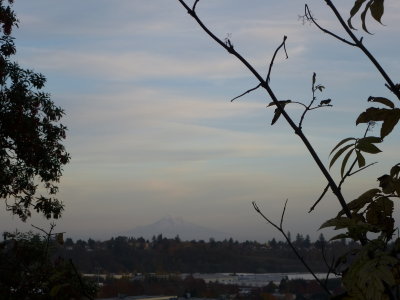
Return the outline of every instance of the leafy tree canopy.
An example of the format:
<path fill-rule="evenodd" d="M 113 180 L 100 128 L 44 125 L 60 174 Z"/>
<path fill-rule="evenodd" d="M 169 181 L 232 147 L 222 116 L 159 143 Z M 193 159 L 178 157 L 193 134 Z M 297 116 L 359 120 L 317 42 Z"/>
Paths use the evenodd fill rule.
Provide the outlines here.
<path fill-rule="evenodd" d="M 46 80 L 44 76 L 31 70 L 22 68 L 9 58 L 17 52 L 11 34 L 13 27 L 18 27 L 18 21 L 11 7 L 13 0 L 6 1 L 0 0 L 0 21 L 2 37 L 0 39 L 0 197 L 5 199 L 7 209 L 25 221 L 31 214 L 31 210 L 35 210 L 48 218 L 59 218 L 63 209 L 63 205 L 58 199 L 54 197 L 58 190 L 56 184 L 59 180 L 62 173 L 62 166 L 69 162 L 70 157 L 61 142 L 65 138 L 66 127 L 58 122 L 65 112 L 54 104 L 48 93 L 42 91 Z"/>

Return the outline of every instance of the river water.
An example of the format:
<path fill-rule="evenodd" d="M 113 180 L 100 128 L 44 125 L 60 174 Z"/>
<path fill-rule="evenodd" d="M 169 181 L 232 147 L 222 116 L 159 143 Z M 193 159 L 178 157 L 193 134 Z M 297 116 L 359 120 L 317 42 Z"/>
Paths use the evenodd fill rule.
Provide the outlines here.
<path fill-rule="evenodd" d="M 217 282 L 225 284 L 233 284 L 251 286 L 262 286 L 266 285 L 271 281 L 275 283 L 279 284 L 282 279 L 286 278 L 290 280 L 293 279 L 297 279 L 312 280 L 315 278 L 309 273 L 263 273 L 259 274 L 253 273 L 212 273 L 208 274 L 202 273 L 195 273 L 191 275 L 195 278 L 203 279 L 206 282 Z M 316 276 L 320 279 L 325 279 L 327 274 L 325 273 L 316 273 Z M 182 274 L 182 278 L 186 278 L 185 277 L 190 274 Z M 328 278 L 336 278 L 333 274 Z"/>

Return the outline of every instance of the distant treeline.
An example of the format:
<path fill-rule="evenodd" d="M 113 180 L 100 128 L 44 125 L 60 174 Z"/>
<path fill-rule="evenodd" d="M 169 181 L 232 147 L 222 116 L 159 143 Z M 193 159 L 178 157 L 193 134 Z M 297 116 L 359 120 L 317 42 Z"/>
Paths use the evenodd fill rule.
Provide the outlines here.
<path fill-rule="evenodd" d="M 280 272 L 306 272 L 304 266 L 300 263 L 287 243 L 273 239 L 264 244 L 254 241 L 238 242 L 231 238 L 221 241 L 217 241 L 212 238 L 208 241 L 181 241 L 178 235 L 175 239 L 165 238 L 161 234 L 148 240 L 141 237 L 137 238 L 120 236 L 106 241 L 96 241 L 92 239 L 74 241 L 68 237 L 58 253 L 64 257 L 71 258 L 83 273 L 134 273 L 165 272 L 196 273 L 240 272 L 257 273 Z M 292 244 L 299 250 L 302 256 L 316 272 L 323 272 L 328 269 L 325 261 L 329 262 L 332 256 L 336 257 L 357 246 L 356 244 L 348 244 L 343 240 L 327 243 L 322 233 L 317 241 L 311 242 L 308 234 L 305 238 L 298 233 Z"/>

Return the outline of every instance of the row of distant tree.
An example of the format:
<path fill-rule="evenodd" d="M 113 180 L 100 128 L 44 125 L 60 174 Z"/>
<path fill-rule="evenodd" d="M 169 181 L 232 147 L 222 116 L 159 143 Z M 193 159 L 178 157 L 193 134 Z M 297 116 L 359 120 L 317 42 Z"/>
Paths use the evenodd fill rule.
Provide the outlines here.
<path fill-rule="evenodd" d="M 59 254 L 72 259 L 84 273 L 100 273 L 164 272 L 168 273 L 175 272 L 187 273 L 202 272 L 206 273 L 227 272 L 249 272 L 253 273 L 276 272 L 300 272 L 305 271 L 304 267 L 297 259 L 287 243 L 273 239 L 264 244 L 256 241 L 250 241 L 240 242 L 231 238 L 220 241 L 211 238 L 207 242 L 202 240 L 182 241 L 178 236 L 172 239 L 163 237 L 161 234 L 150 239 L 127 237 L 121 236 L 105 241 L 96 241 L 92 239 L 74 241 L 68 238 L 62 248 L 59 249 Z M 316 271 L 326 271 L 327 267 L 325 263 L 326 258 L 332 257 L 334 252 L 336 256 L 358 246 L 355 244 L 349 244 L 344 240 L 327 243 L 322 233 L 316 241 L 312 242 L 309 236 L 304 237 L 299 233 L 292 242 L 302 255 Z"/>

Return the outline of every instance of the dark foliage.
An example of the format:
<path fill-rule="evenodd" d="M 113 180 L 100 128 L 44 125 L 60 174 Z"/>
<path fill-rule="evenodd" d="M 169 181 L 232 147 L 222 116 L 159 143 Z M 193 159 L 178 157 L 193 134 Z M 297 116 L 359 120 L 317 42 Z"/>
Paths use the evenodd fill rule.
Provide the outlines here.
<path fill-rule="evenodd" d="M 1 299 L 15 300 L 26 299 L 35 299 L 39 300 L 54 299 L 84 299 L 93 298 L 96 294 L 97 289 L 95 284 L 82 278 L 70 260 L 65 260 L 60 257 L 54 257 L 54 248 L 57 247 L 57 234 L 54 239 L 51 234 L 45 237 L 29 232 L 27 233 L 4 234 L 5 239 L 0 245 L 0 291 Z"/>
<path fill-rule="evenodd" d="M 176 295 L 180 297 L 194 297 L 217 298 L 224 294 L 227 295 L 238 294 L 238 287 L 233 285 L 228 285 L 217 283 L 207 283 L 202 279 L 198 279 L 188 276 L 183 279 L 178 276 L 167 276 L 163 279 L 156 279 L 149 276 L 141 280 L 130 280 L 127 278 L 123 278 L 118 280 L 112 279 L 107 279 L 103 286 L 99 292 L 99 297 L 105 298 L 108 297 L 114 297 L 118 295 L 128 295 L 132 296 L 139 295 Z"/>
<path fill-rule="evenodd" d="M 21 68 L 17 63 L 11 61 L 10 57 L 15 54 L 16 50 L 13 39 L 10 35 L 13 27 L 17 26 L 18 21 L 12 9 L 4 4 L 5 1 L 0 1 L 0 18 L 1 30 L 3 35 L 0 39 L 0 198 L 6 200 L 7 209 L 25 221 L 31 214 L 31 209 L 41 213 L 47 218 L 53 217 L 58 219 L 64 206 L 54 195 L 59 191 L 55 184 L 59 181 L 62 171 L 62 166 L 69 162 L 69 156 L 61 142 L 65 137 L 66 127 L 59 123 L 60 119 L 64 113 L 62 109 L 54 105 L 49 94 L 42 91 L 46 80 L 44 76 L 31 70 Z M 46 191 L 45 195 L 38 194 L 38 188 Z M 8 1 L 10 5 L 13 1 Z"/>

